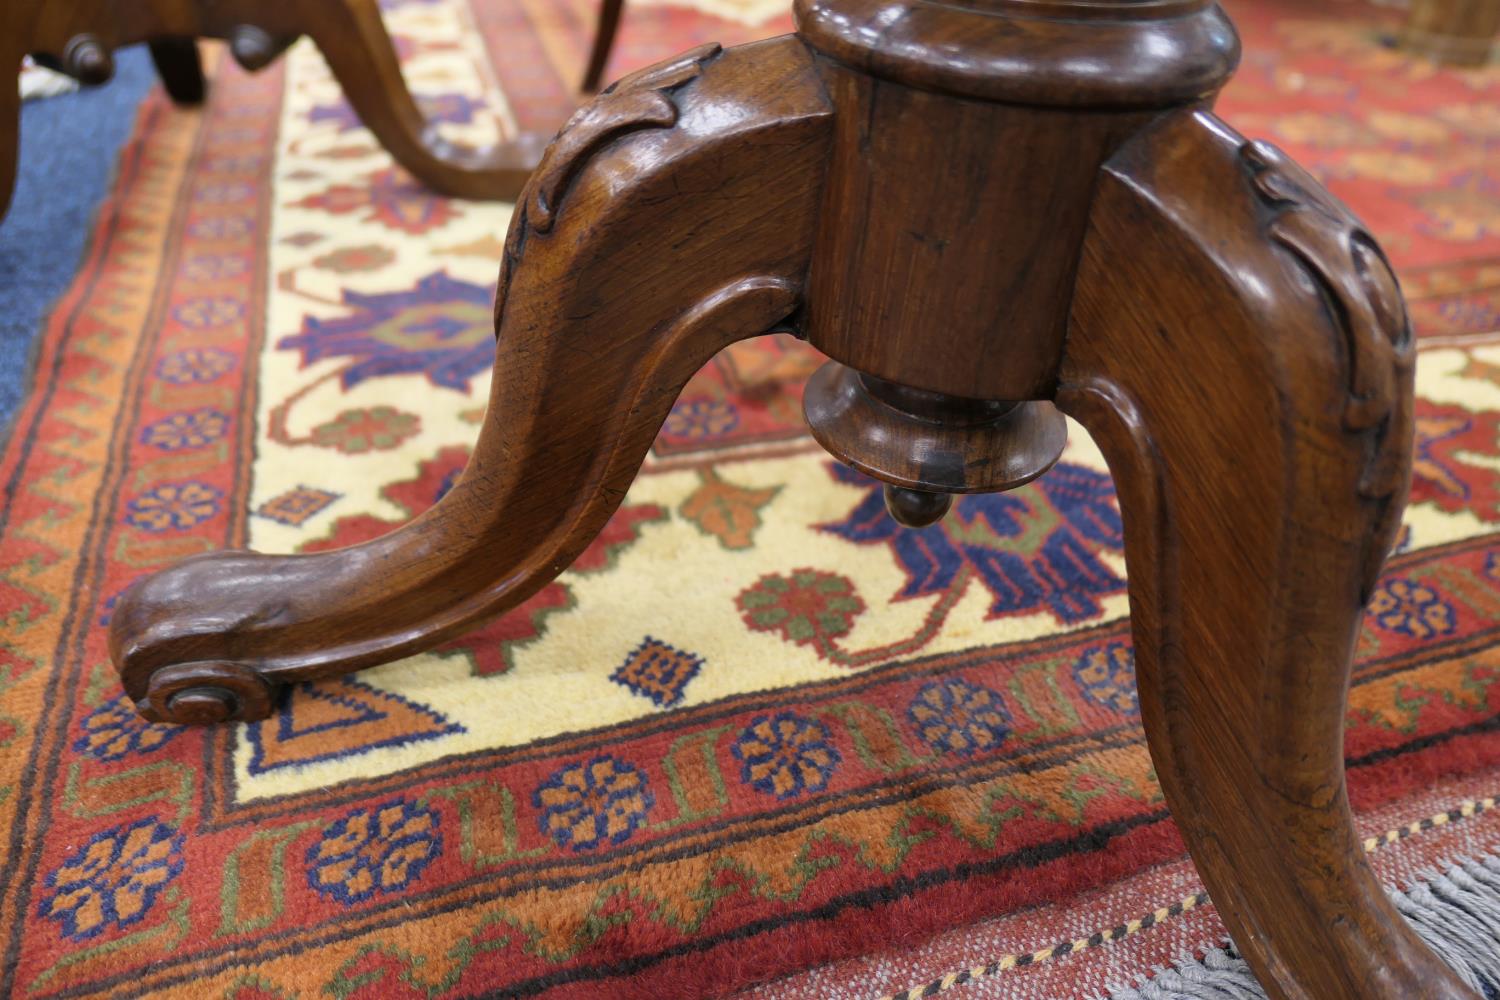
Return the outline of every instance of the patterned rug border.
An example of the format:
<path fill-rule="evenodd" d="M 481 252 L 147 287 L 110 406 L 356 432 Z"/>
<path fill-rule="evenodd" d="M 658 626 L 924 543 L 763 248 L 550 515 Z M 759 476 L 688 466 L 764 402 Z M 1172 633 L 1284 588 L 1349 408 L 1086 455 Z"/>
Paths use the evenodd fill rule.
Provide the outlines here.
<path fill-rule="evenodd" d="M 158 174 L 172 174 L 166 195 L 175 197 L 177 181 L 207 154 L 223 155 L 226 149 L 209 145 L 214 121 L 244 112 L 212 101 L 204 113 L 179 112 L 157 91 L 144 101 L 113 192 L 100 211 L 109 228 L 94 244 L 69 293 L 49 320 L 49 331 L 41 337 L 43 363 L 36 369 L 47 380 L 18 416 L 14 446 L 6 451 L 15 461 L 3 511 L 7 516 L 15 507 L 16 488 L 36 457 L 32 451 L 45 421 L 68 422 L 50 403 L 55 392 L 78 392 L 63 370 L 88 353 L 74 341 L 86 341 L 79 328 L 101 322 L 85 308 L 94 294 L 112 288 L 121 276 L 105 269 L 128 251 L 140 249 L 121 209 L 162 184 Z M 76 563 L 53 658 L 58 667 L 50 672 L 26 767 L 11 797 L 18 819 L 11 836 L 19 842 L 41 842 L 53 817 L 50 810 L 35 808 L 38 792 L 60 787 L 61 757 L 69 742 L 69 733 L 50 724 L 51 715 L 94 671 L 87 648 L 103 587 L 107 547 L 113 525 L 96 511 L 117 506 L 128 468 L 124 456 L 146 408 L 136 405 L 128 422 L 110 420 L 104 433 L 108 442 L 86 534 L 72 556 Z M 13 850 L 0 874 L 0 920 L 5 921 L 7 943 L 0 969 L 0 995 L 12 990 L 27 918 L 22 891 L 34 884 L 41 852 Z M 182 334 L 170 333 L 168 287 L 157 282 L 141 307 L 146 335 L 133 344 L 121 364 L 124 388 L 109 401 L 113 415 L 140 399 L 146 371 L 157 344 Z M 165 241 L 150 248 L 158 264 L 179 258 L 186 235 L 176 216 L 152 221 L 168 227 Z M 283 67 L 278 63 L 244 84 L 249 94 L 281 100 Z M 255 216 L 262 224 L 270 212 L 271 184 L 256 184 Z M 241 532 L 249 511 L 241 510 L 228 518 L 222 545 Z M 249 487 L 244 469 L 234 465 L 231 492 L 237 499 Z M 264 321 L 247 324 L 248 348 L 264 335 Z M 241 451 L 251 446 L 247 427 L 235 431 Z M 224 67 L 215 82 L 238 70 L 226 60 L 215 60 Z M 264 288 L 263 276 L 256 275 L 254 289 L 257 296 Z M 253 399 L 254 388 L 241 385 L 236 391 Z M 175 133 L 184 118 L 192 122 L 185 134 Z M 74 372 L 87 384 L 89 372 Z M 247 226 L 241 239 L 256 231 Z M 16 878 L 17 865 L 26 870 Z"/>
<path fill-rule="evenodd" d="M 1127 922 L 1096 931 L 1092 935 L 1061 941 L 1049 947 L 1026 953 L 1011 953 L 987 964 L 950 972 L 925 984 L 884 996 L 881 1000 L 921 1000 L 979 980 L 994 977 L 1015 968 L 1022 968 L 1065 957 L 1121 940 L 1167 922 L 1201 906 L 1212 905 L 1207 892 L 1197 892 Z M 1466 800 L 1449 810 L 1420 819 L 1365 839 L 1361 845 L 1369 853 L 1427 831 L 1478 816 L 1495 807 L 1497 800 L 1494 796 L 1477 800 Z"/>
<path fill-rule="evenodd" d="M 5 476 L 0 516 L 0 531 L 7 538 L 15 531 L 10 520 L 17 509 L 24 474 L 38 458 L 45 441 L 38 432 L 45 422 L 56 418 L 52 402 L 62 394 L 79 392 L 77 386 L 64 373 L 89 336 L 84 331 L 84 305 L 104 282 L 103 266 L 117 246 L 126 246 L 132 234 L 130 223 L 119 210 L 132 186 L 147 183 L 142 176 L 159 167 L 166 151 L 148 146 L 147 137 L 160 128 L 167 113 L 161 102 L 143 101 L 131 139 L 123 146 L 116 183 L 99 210 L 101 224 L 89 243 L 77 275 L 49 318 L 47 331 L 38 339 L 33 388 L 16 414 L 0 460 L 0 474 Z M 0 994 L 11 994 L 27 912 L 21 900 L 33 873 L 17 878 L 20 867 L 35 868 L 37 852 L 14 849 L 32 840 L 42 822 L 41 811 L 30 807 L 38 765 L 43 755 L 45 738 L 31 741 L 20 785 L 6 799 L 12 847 L 0 868 L 0 925 L 4 925 L 5 949 L 0 955 Z M 64 671 L 56 671 L 44 694 L 35 730 L 42 733 L 55 707 Z M 76 589 L 83 559 L 76 550 L 64 556 L 74 562 L 70 577 Z M 69 627 L 62 628 L 54 648 L 54 655 L 68 648 Z"/>
<path fill-rule="evenodd" d="M 835 679 L 797 686 L 749 692 L 660 715 L 563 734 L 524 745 L 451 755 L 375 779 L 337 783 L 318 789 L 236 803 L 234 799 L 232 756 L 236 734 L 230 729 L 214 732 L 212 757 L 205 755 L 208 780 L 200 816 L 205 832 L 216 832 L 305 808 L 336 806 L 373 794 L 386 794 L 434 781 L 462 777 L 480 760 L 491 767 L 503 767 L 563 755 L 582 755 L 620 742 L 702 726 L 738 713 L 767 711 L 806 701 L 853 694 L 890 681 L 938 674 L 997 659 L 1008 660 L 1060 653 L 1070 647 L 1129 637 L 1129 617 L 1030 640 L 899 660 Z M 1359 663 L 1351 685 L 1367 684 L 1397 672 L 1482 647 L 1500 633 L 1500 624 Z M 1500 538 L 1500 533 L 1476 536 L 1395 555 L 1388 564 L 1388 572 L 1402 572 L 1459 555 L 1491 549 Z M 1410 750 L 1405 745 L 1380 750 L 1377 757 L 1350 759 L 1358 767 Z"/>

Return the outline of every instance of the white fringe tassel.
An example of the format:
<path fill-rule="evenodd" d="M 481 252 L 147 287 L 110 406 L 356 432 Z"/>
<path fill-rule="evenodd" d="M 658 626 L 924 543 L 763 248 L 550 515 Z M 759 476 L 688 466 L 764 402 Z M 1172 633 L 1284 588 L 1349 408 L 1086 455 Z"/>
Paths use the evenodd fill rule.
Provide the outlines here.
<path fill-rule="evenodd" d="M 1488 1000 L 1500 1000 L 1500 857 L 1493 854 L 1474 860 L 1462 860 L 1440 873 L 1423 874 L 1420 881 L 1406 892 L 1388 890 L 1391 899 L 1419 936 L 1474 989 Z M 1111 991 L 1104 1000 L 1264 1000 L 1265 996 L 1244 961 L 1229 947 L 1212 949 L 1200 959 L 1187 959 L 1134 986 Z"/>

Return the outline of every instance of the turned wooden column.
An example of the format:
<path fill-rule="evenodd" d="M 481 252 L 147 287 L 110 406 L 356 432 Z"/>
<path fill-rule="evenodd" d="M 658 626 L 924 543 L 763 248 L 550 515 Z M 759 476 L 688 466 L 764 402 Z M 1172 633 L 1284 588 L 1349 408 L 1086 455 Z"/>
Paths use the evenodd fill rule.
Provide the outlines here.
<path fill-rule="evenodd" d="M 1363 608 L 1400 524 L 1411 466 L 1413 341 L 1400 289 L 1377 243 L 1350 213 L 1272 146 L 1246 140 L 1210 111 L 1214 95 L 1235 67 L 1239 44 L 1222 10 L 1199 0 L 797 0 L 797 34 L 724 51 L 709 45 L 625 78 L 577 113 L 547 151 L 521 196 L 507 239 L 496 304 L 497 354 L 489 410 L 467 471 L 444 499 L 406 527 L 359 546 L 299 557 L 232 552 L 200 556 L 134 584 L 113 611 L 110 649 L 127 691 L 149 718 L 186 724 L 267 717 L 287 683 L 351 672 L 429 647 L 523 601 L 573 560 L 618 506 L 679 390 L 725 344 L 770 331 L 796 331 L 832 357 L 805 393 L 810 429 L 834 455 L 884 481 L 893 515 L 914 526 L 942 517 L 953 494 L 1012 488 L 1046 472 L 1065 444 L 1067 412 L 1099 442 L 1116 481 L 1124 520 L 1137 682 L 1152 759 L 1175 820 L 1237 946 L 1271 996 L 1284 1000 L 1472 1000 L 1473 994 L 1402 922 L 1366 863 L 1345 796 L 1342 733 L 1350 662 Z"/>
<path fill-rule="evenodd" d="M 922 496 L 1004 490 L 1026 483 L 1053 465 L 1067 440 L 1064 419 L 1052 403 L 1092 195 L 1101 165 L 1120 144 L 1165 109 L 1208 98 L 1227 80 L 1238 58 L 1238 40 L 1218 8 L 1195 2 L 1075 4 L 995 0 L 894 3 L 798 0 L 798 31 L 821 56 L 818 69 L 837 111 L 823 214 L 809 284 L 807 339 L 838 362 L 815 375 L 806 394 L 809 426 L 822 444 L 846 462 L 888 482 L 887 504 L 900 522 L 917 527 L 946 512 L 946 502 Z M 989 400 L 990 419 L 962 416 L 963 400 Z"/>

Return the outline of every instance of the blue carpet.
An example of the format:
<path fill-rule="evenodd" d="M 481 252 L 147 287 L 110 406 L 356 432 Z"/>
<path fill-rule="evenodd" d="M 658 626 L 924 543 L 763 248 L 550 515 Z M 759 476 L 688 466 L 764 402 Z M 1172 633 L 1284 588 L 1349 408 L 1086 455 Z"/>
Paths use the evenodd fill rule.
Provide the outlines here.
<path fill-rule="evenodd" d="M 8 216 L 0 222 L 0 440 L 4 436 L 30 382 L 34 344 L 55 301 L 71 283 L 94 224 L 97 209 L 113 178 L 119 150 L 130 134 L 139 102 L 156 79 L 144 46 L 138 46 L 116 52 L 116 77 L 104 86 L 26 103 L 22 106 L 19 177 Z M 16 86 L 13 74 L 0 84 Z"/>

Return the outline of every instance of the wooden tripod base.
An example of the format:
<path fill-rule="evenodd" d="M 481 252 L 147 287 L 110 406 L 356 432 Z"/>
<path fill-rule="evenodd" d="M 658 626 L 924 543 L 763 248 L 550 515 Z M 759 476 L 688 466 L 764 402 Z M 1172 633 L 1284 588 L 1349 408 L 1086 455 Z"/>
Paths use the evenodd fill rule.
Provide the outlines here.
<path fill-rule="evenodd" d="M 262 0 L 153 0 L 149 2 L 76 3 L 69 0 L 13 0 L 0 6 L 0 76 L 12 75 L 27 53 L 86 84 L 104 84 L 113 74 L 112 49 L 145 40 L 166 90 L 179 104 L 196 104 L 204 99 L 205 89 L 195 38 L 224 38 L 233 57 L 249 71 L 266 67 L 304 34 L 319 47 L 359 118 L 404 169 L 436 192 L 466 199 L 514 201 L 540 159 L 549 137 L 525 132 L 487 149 L 471 149 L 443 139 L 423 115 L 403 81 L 396 52 L 374 0 L 308 0 L 298 3 L 269 3 Z M 0 87 L 0 220 L 5 216 L 13 191 L 19 145 L 19 99 L 14 86 Z M 602 72 L 616 24 L 602 25 L 594 56 Z"/>
<path fill-rule="evenodd" d="M 1208 110 L 1237 57 L 1237 39 L 1220 10 L 1199 0 L 1112 5 L 1078 0 L 798 0 L 798 34 L 721 52 L 710 45 L 627 78 L 578 113 L 548 151 L 522 194 L 508 237 L 498 293 L 495 375 L 487 419 L 465 474 L 440 503 L 400 530 L 356 547 L 299 557 L 230 552 L 199 557 L 136 583 L 114 610 L 110 648 L 127 690 L 148 717 L 185 724 L 266 717 L 282 685 L 354 671 L 426 648 L 522 601 L 571 563 L 617 507 L 685 380 L 727 343 L 772 331 L 796 331 L 839 363 L 808 403 L 820 441 L 893 485 L 898 512 L 918 521 L 942 513 L 903 493 L 1003 488 L 1042 472 L 1057 455 L 1055 406 L 1080 421 L 1106 452 L 1123 511 L 1141 712 L 1160 784 L 1218 909 L 1266 990 L 1274 997 L 1456 1000 L 1474 995 L 1404 924 L 1370 871 L 1353 828 L 1344 782 L 1341 721 L 1360 611 L 1397 532 L 1411 465 L 1413 343 L 1400 293 L 1385 257 L 1358 221 L 1277 150 L 1242 138 Z"/>

